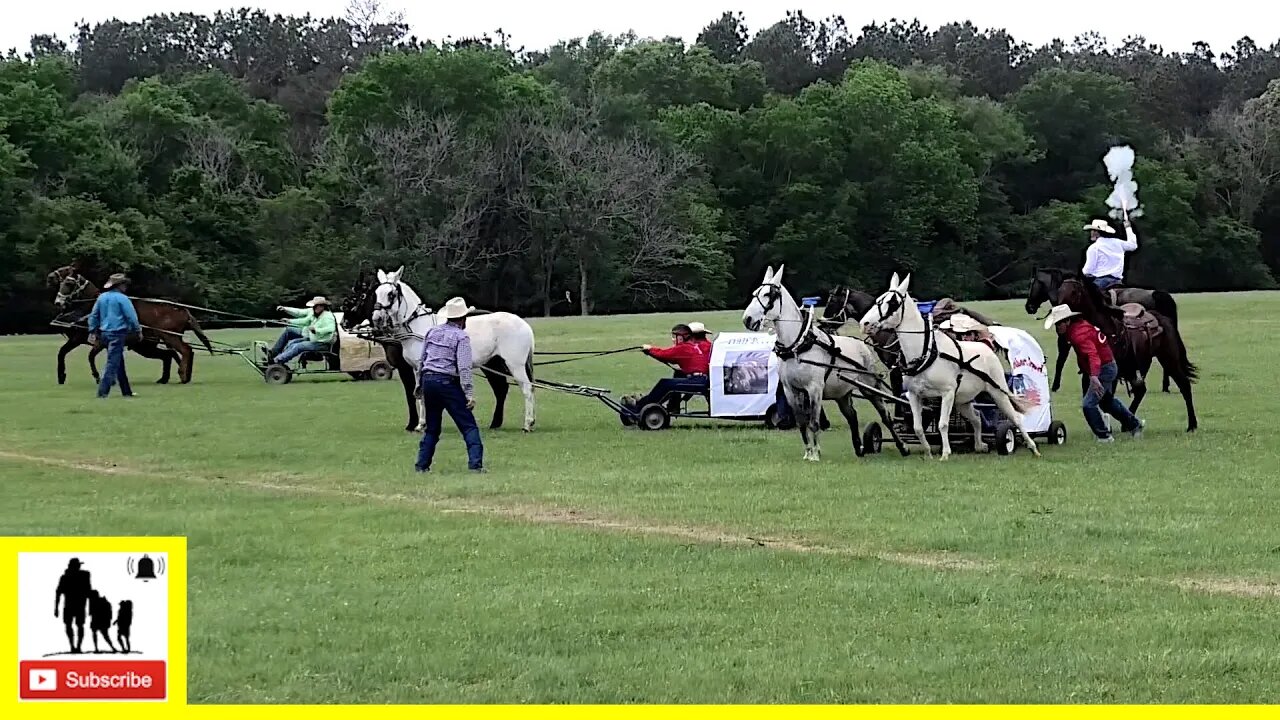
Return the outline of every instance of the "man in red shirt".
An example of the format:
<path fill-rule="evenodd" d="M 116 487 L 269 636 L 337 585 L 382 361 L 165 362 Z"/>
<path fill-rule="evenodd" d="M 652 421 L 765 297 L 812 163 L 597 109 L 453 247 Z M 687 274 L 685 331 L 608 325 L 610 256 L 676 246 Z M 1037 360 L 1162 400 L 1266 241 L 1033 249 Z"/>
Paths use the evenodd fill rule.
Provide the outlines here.
<path fill-rule="evenodd" d="M 705 341 L 705 327 L 702 343 L 694 341 L 690 325 L 678 324 L 672 328 L 673 346 L 661 348 L 646 344 L 642 346 L 643 352 L 651 357 L 677 366 L 677 377 L 660 379 L 648 394 L 634 401 L 633 407 L 637 410 L 643 409 L 647 404 L 660 402 L 665 395 L 672 392 L 699 394 L 709 392 L 710 341 Z"/>
<path fill-rule="evenodd" d="M 1045 330 L 1056 326 L 1057 334 L 1065 336 L 1075 350 L 1080 369 L 1088 379 L 1088 386 L 1082 401 L 1083 413 L 1098 442 L 1107 443 L 1115 441 L 1102 415 L 1103 410 L 1120 421 L 1122 429 L 1136 438 L 1140 437 L 1145 423 L 1134 415 L 1115 397 L 1118 369 L 1113 352 L 1104 333 L 1066 305 L 1056 305 L 1045 322 Z"/>

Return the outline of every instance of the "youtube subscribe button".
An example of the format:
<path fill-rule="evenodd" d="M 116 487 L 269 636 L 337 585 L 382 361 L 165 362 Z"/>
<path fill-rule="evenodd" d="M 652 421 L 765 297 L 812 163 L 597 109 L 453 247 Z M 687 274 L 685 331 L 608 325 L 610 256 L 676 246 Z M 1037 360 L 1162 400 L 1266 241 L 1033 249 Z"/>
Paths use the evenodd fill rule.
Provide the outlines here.
<path fill-rule="evenodd" d="M 161 660 L 137 660 L 103 661 L 59 660 L 55 661 L 21 661 L 20 666 L 20 698 L 26 700 L 163 700 L 166 696 L 166 662 Z"/>

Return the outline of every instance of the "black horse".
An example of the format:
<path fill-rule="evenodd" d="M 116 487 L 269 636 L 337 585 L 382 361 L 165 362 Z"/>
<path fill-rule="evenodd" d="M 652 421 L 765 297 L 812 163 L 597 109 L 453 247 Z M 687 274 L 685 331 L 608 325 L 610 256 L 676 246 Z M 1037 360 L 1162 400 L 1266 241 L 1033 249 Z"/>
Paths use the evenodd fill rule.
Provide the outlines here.
<path fill-rule="evenodd" d="M 1174 328 L 1178 327 L 1177 306 L 1171 294 L 1161 290 L 1114 286 L 1106 291 L 1106 296 L 1099 296 L 1114 306 L 1135 303 L 1159 314 L 1170 322 Z M 1059 304 L 1059 291 L 1064 281 L 1071 279 L 1081 279 L 1080 273 L 1062 268 L 1034 268 L 1025 308 L 1027 313 L 1034 315 L 1045 301 L 1053 305 Z M 1058 336 L 1058 352 L 1051 390 L 1056 393 L 1060 388 L 1061 376 L 1070 348 L 1065 338 Z M 1170 393 L 1170 374 L 1165 368 L 1162 380 L 1162 392 Z"/>
<path fill-rule="evenodd" d="M 344 329 L 351 330 L 371 319 L 376 297 L 375 290 L 378 284 L 374 274 L 361 269 L 358 273 L 351 289 L 341 303 L 340 309 L 343 314 L 342 324 Z M 416 396 L 417 380 L 417 369 L 405 359 L 400 343 L 392 341 L 377 341 L 383 346 L 387 360 L 395 367 L 404 390 L 408 413 L 408 421 L 404 430 L 411 432 L 416 431 L 420 423 Z M 505 402 L 509 389 L 507 365 L 499 356 L 480 367 L 495 395 L 496 402 L 490 429 L 496 429 L 502 427 Z"/>

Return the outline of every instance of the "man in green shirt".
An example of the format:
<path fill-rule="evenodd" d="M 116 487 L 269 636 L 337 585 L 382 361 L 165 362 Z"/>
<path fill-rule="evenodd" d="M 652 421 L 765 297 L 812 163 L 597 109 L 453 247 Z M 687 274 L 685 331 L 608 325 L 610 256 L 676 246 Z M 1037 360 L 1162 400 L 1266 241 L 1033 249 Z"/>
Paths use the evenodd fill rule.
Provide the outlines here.
<path fill-rule="evenodd" d="M 268 359 L 274 363 L 285 363 L 306 352 L 329 350 L 337 331 L 336 319 L 330 310 L 328 301 L 322 296 L 317 296 L 306 304 L 309 310 L 299 310 L 280 306 L 276 309 L 293 317 L 268 353 Z"/>

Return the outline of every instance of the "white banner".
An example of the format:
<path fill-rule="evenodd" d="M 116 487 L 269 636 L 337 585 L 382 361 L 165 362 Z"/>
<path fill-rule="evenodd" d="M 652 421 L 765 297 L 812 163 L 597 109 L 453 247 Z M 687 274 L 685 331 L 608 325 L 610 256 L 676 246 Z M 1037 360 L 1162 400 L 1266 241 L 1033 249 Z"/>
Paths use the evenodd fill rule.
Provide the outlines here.
<path fill-rule="evenodd" d="M 1052 420 L 1050 401 L 1050 389 L 1044 353 L 1034 337 L 1021 329 L 999 325 L 987 327 L 997 343 L 1007 350 L 1013 376 L 1009 387 L 1015 395 L 1021 395 L 1036 405 L 1024 415 L 1024 427 L 1029 432 L 1046 432 Z"/>
<path fill-rule="evenodd" d="M 774 404 L 778 385 L 779 358 L 772 352 L 777 338 L 771 333 L 725 333 L 717 334 L 714 342 L 710 365 L 710 412 L 713 417 L 751 417 L 764 416 L 770 406 Z"/>

